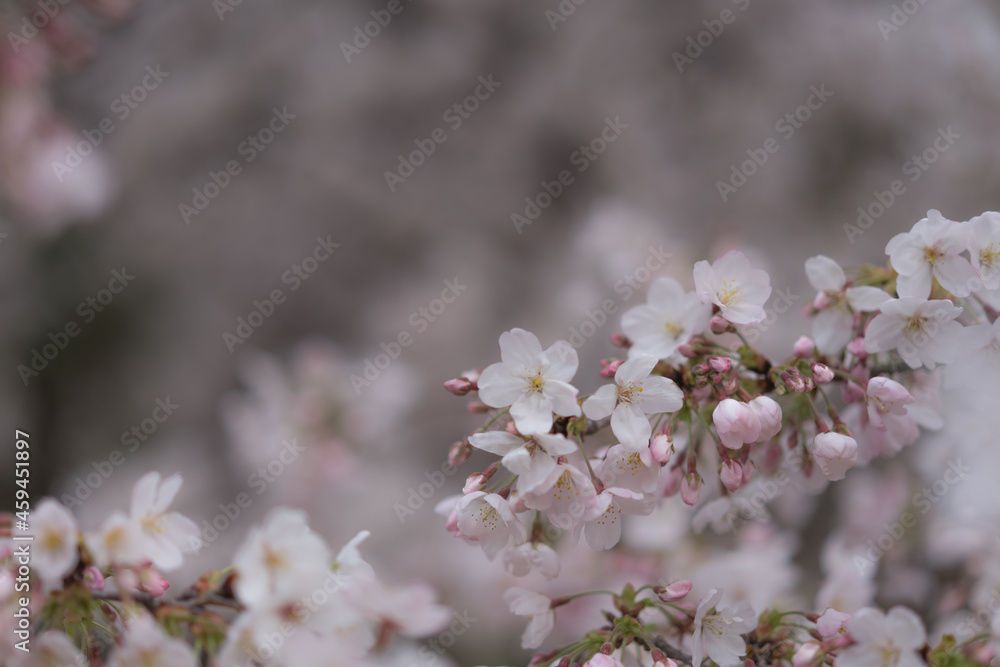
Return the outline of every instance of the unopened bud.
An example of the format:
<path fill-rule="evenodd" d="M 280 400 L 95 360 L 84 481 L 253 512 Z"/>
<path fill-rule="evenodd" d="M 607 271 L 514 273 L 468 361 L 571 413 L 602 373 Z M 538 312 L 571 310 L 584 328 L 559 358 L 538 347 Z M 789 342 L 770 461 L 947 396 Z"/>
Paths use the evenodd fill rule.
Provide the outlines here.
<path fill-rule="evenodd" d="M 864 345 L 864 338 L 858 337 L 851 341 L 847 346 L 847 351 L 860 360 L 864 360 L 867 356 L 867 352 Z"/>
<path fill-rule="evenodd" d="M 728 373 L 732 366 L 732 360 L 728 357 L 713 356 L 708 359 L 708 364 L 712 369 L 718 373 Z"/>
<path fill-rule="evenodd" d="M 691 472 L 683 477 L 680 488 L 681 497 L 684 502 L 691 506 L 695 505 L 698 501 L 701 483 L 701 479 L 697 472 Z"/>
<path fill-rule="evenodd" d="M 624 362 L 624 360 L 602 360 L 601 364 L 605 367 L 600 372 L 600 376 L 607 378 L 613 378 L 618 369 Z"/>
<path fill-rule="evenodd" d="M 819 292 L 814 299 L 813 303 L 813 307 L 817 310 L 821 310 L 825 308 L 830 304 L 831 300 L 829 296 L 824 292 Z"/>
<path fill-rule="evenodd" d="M 650 448 L 651 454 L 654 460 L 661 464 L 666 464 L 670 459 L 672 452 L 672 443 L 670 439 L 667 435 L 661 433 L 653 438 Z"/>
<path fill-rule="evenodd" d="M 457 467 L 463 464 L 470 456 L 472 452 L 471 444 L 466 440 L 456 442 L 451 445 L 448 456 L 448 462 L 451 467 Z"/>
<path fill-rule="evenodd" d="M 463 494 L 468 494 L 480 491 L 485 487 L 487 481 L 485 477 L 482 473 L 475 473 L 469 475 L 463 488 Z"/>
<path fill-rule="evenodd" d="M 692 373 L 695 375 L 705 375 L 709 373 L 710 367 L 705 362 L 701 362 L 692 367 Z"/>
<path fill-rule="evenodd" d="M 716 334 L 721 334 L 730 330 L 731 325 L 729 321 L 718 315 L 716 315 L 711 318 L 710 325 L 711 331 Z"/>
<path fill-rule="evenodd" d="M 692 583 L 687 580 L 679 580 L 664 587 L 658 587 L 654 590 L 661 601 L 668 602 L 675 602 L 684 599 L 692 589 Z"/>
<path fill-rule="evenodd" d="M 698 353 L 692 345 L 688 343 L 683 343 L 677 346 L 677 352 L 683 356 L 687 358 L 691 358 L 696 357 Z"/>
<path fill-rule="evenodd" d="M 83 574 L 84 582 L 91 591 L 103 591 L 105 587 L 105 579 L 102 573 L 96 566 L 90 565 L 85 568 Z"/>
<path fill-rule="evenodd" d="M 467 404 L 467 409 L 470 413 L 477 414 L 486 413 L 491 409 L 490 406 L 480 402 L 473 401 Z"/>
<path fill-rule="evenodd" d="M 792 351 L 794 356 L 798 358 L 806 358 L 812 355 L 815 350 L 815 343 L 809 336 L 800 336 L 793 345 Z"/>
<path fill-rule="evenodd" d="M 719 471 L 720 479 L 727 490 L 731 493 L 735 492 L 743 485 L 743 472 L 741 464 L 737 461 L 733 460 L 727 460 L 722 463 Z"/>
<path fill-rule="evenodd" d="M 819 384 L 826 384 L 832 381 L 835 376 L 833 371 L 829 367 L 824 364 L 818 363 L 813 363 L 811 368 L 815 382 Z"/>
<path fill-rule="evenodd" d="M 476 388 L 474 384 L 465 378 L 455 378 L 444 383 L 444 388 L 451 393 L 457 396 L 463 396 L 467 394 L 471 391 Z"/>
<path fill-rule="evenodd" d="M 631 347 L 632 343 L 626 335 L 622 333 L 615 333 L 610 335 L 610 340 L 612 344 L 618 347 L 627 348 Z"/>

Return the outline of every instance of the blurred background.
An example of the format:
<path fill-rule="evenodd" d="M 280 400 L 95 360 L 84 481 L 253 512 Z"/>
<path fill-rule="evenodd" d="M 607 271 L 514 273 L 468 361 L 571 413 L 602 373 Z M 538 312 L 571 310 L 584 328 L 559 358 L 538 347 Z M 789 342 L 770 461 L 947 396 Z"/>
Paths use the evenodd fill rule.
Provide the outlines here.
<path fill-rule="evenodd" d="M 451 606 L 488 619 L 456 648 L 461 664 L 478 664 L 520 626 L 487 590 L 509 583 L 499 562 L 487 567 L 480 551 L 449 539 L 433 507 L 477 468 L 475 459 L 455 474 L 438 476 L 450 444 L 480 424 L 440 383 L 498 359 L 499 332 L 520 325 L 543 339 L 579 337 L 581 392 L 594 390 L 622 309 L 640 303 L 651 275 L 673 275 L 690 287 L 692 263 L 738 245 L 770 272 L 775 290 L 793 307 L 766 326 L 760 345 L 776 353 L 808 328 L 798 311 L 813 298 L 801 263 L 820 252 L 849 265 L 884 261 L 884 243 L 935 208 L 957 221 L 995 208 L 1000 165 L 1000 5 L 984 0 L 891 3 L 887 0 L 556 1 L 420 0 L 255 3 L 238 0 L 2 0 L 0 58 L 0 351 L 3 424 L 29 432 L 35 449 L 32 491 L 73 501 L 86 529 L 126 502 L 133 482 L 149 468 L 186 476 L 180 509 L 207 527 L 242 492 L 254 500 L 192 563 L 187 575 L 225 563 L 253 523 L 279 502 L 306 506 L 334 546 L 366 527 L 374 532 L 365 551 L 391 581 L 431 579 Z M 14 437 L 0 438 L 0 455 L 11 461 Z M 4 498 L 12 498 L 12 474 L 3 474 Z"/>

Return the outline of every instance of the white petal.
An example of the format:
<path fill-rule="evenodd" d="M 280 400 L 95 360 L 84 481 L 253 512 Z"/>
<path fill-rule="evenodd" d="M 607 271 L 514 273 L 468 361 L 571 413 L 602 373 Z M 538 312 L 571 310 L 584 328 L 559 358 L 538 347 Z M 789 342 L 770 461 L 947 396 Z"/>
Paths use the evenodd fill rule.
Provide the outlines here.
<path fill-rule="evenodd" d="M 683 393 L 671 379 L 660 376 L 650 376 L 641 383 L 642 392 L 634 394 L 635 404 L 646 414 L 654 414 L 664 412 L 675 412 L 683 406 Z"/>
<path fill-rule="evenodd" d="M 551 429 L 553 418 L 551 401 L 538 392 L 532 392 L 521 395 L 510 408 L 510 413 L 519 432 L 528 435 L 536 433 L 546 433 Z"/>
<path fill-rule="evenodd" d="M 495 363 L 483 370 L 478 380 L 479 398 L 487 405 L 497 408 L 509 406 L 515 402 L 526 390 L 526 384 L 523 376 L 515 374 L 511 367 L 501 363 Z"/>
<path fill-rule="evenodd" d="M 642 380 L 648 377 L 658 361 L 655 356 L 637 356 L 626 361 L 620 365 L 615 374 L 615 380 L 618 385 L 624 385 Z"/>
<path fill-rule="evenodd" d="M 893 298 L 886 292 L 878 288 L 867 286 L 861 286 L 846 289 L 846 297 L 852 309 L 856 311 L 863 312 L 877 311 L 886 302 Z"/>
<path fill-rule="evenodd" d="M 622 404 L 614 409 L 611 419 L 611 425 L 613 433 L 627 449 L 636 450 L 648 446 L 652 428 L 648 419 L 638 407 Z"/>
<path fill-rule="evenodd" d="M 597 389 L 594 394 L 586 399 L 583 404 L 583 411 L 589 419 L 598 420 L 608 417 L 612 412 L 617 401 L 617 385 L 613 384 L 607 384 Z"/>
<path fill-rule="evenodd" d="M 581 416 L 581 407 L 577 402 L 578 389 L 564 381 L 546 379 L 543 389 L 543 394 L 551 406 L 552 411 L 561 416 Z"/>
<path fill-rule="evenodd" d="M 844 286 L 846 282 L 846 277 L 840 265 L 830 258 L 823 255 L 818 255 L 806 260 L 805 269 L 810 283 L 816 290 L 826 292 L 839 292 Z"/>
<path fill-rule="evenodd" d="M 922 621 L 912 610 L 901 606 L 891 608 L 887 616 L 887 628 L 893 639 L 893 643 L 901 648 L 915 650 L 920 648 L 926 643 L 926 634 Z"/>
<path fill-rule="evenodd" d="M 543 373 L 547 380 L 551 379 L 568 383 L 573 379 L 579 364 L 577 352 L 567 341 L 559 340 L 549 347 L 541 356 Z"/>
<path fill-rule="evenodd" d="M 542 351 L 541 345 L 538 339 L 534 334 L 519 328 L 514 328 L 507 332 L 502 333 L 499 340 L 501 351 L 501 358 L 503 363 L 515 369 L 528 369 L 537 368 L 539 362 L 538 358 Z"/>
<path fill-rule="evenodd" d="M 141 517 L 154 510 L 156 500 L 157 490 L 161 477 L 159 472 L 153 471 L 144 475 L 138 480 L 133 488 L 131 503 L 131 515 L 134 517 Z"/>
<path fill-rule="evenodd" d="M 524 442 L 522 439 L 505 431 L 490 431 L 488 432 L 480 433 L 469 436 L 469 441 L 472 446 L 478 449 L 500 456 L 505 455 L 512 450 L 523 446 Z"/>

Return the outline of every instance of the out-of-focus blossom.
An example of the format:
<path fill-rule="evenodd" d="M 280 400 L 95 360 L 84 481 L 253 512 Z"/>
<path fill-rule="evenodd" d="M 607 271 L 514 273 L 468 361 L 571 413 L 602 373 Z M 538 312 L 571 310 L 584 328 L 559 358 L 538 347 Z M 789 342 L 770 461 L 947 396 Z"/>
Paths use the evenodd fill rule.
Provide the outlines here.
<path fill-rule="evenodd" d="M 864 608 L 853 615 L 848 625 L 850 635 L 858 643 L 845 649 L 838 656 L 836 664 L 840 667 L 921 667 L 925 664 L 918 652 L 926 643 L 926 633 L 920 618 L 911 610 L 898 606 L 893 608 L 886 614 L 874 608 Z"/>
<path fill-rule="evenodd" d="M 555 620 L 550 597 L 518 587 L 509 588 L 502 597 L 512 613 L 518 616 L 525 616 L 529 618 L 529 623 L 522 636 L 522 647 L 526 649 L 535 649 L 541 646 L 553 629 Z"/>
<path fill-rule="evenodd" d="M 756 616 L 748 603 L 742 602 L 731 608 L 717 608 L 723 597 L 722 590 L 712 589 L 701 602 L 697 608 L 692 639 L 692 664 L 701 665 L 704 657 L 708 657 L 721 667 L 740 667 L 743 663 L 742 657 L 746 654 L 746 644 L 741 635 L 757 627 Z"/>
<path fill-rule="evenodd" d="M 35 533 L 35 546 L 32 551 L 31 568 L 48 586 L 58 585 L 76 566 L 78 562 L 77 533 L 76 522 L 69 510 L 58 502 L 50 498 L 45 498 L 38 503 L 30 517 Z"/>
<path fill-rule="evenodd" d="M 627 310 L 622 317 L 622 332 L 633 342 L 629 352 L 630 358 L 646 355 L 659 359 L 669 359 L 674 358 L 678 345 L 705 331 L 711 316 L 711 307 L 703 303 L 695 292 L 686 292 L 676 280 L 666 277 L 660 277 L 653 281 L 648 291 L 646 303 Z"/>

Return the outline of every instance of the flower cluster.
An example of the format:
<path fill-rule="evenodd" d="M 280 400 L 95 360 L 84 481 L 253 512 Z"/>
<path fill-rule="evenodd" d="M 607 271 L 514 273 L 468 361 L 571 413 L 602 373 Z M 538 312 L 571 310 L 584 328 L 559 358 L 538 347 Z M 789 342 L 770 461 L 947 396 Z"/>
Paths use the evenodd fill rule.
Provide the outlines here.
<path fill-rule="evenodd" d="M 206 573 L 192 586 L 171 600 L 165 594 L 170 585 L 161 573 L 181 567 L 185 554 L 198 544 L 199 532 L 192 520 L 168 509 L 183 483 L 178 474 L 165 479 L 153 471 L 135 483 L 130 513 L 115 512 L 94 531 L 81 534 L 71 513 L 54 499 L 43 499 L 32 514 L 35 542 L 28 579 L 20 575 L 12 541 L 0 542 L 0 606 L 3 610 L 4 635 L 0 645 L 0 660 L 15 666 L 106 664 L 110 667 L 193 667 L 207 662 L 218 667 L 380 664 L 377 656 L 396 638 L 417 638 L 439 632 L 452 621 L 451 610 L 437 603 L 435 593 L 423 583 L 393 588 L 383 583 L 357 549 L 369 534 L 364 530 L 334 556 L 325 541 L 310 528 L 304 511 L 280 507 L 272 510 L 261 525 L 253 529 L 235 555 L 232 567 Z M 14 581 L 33 581 L 29 608 L 41 619 L 29 653 L 12 646 L 14 611 L 28 588 L 14 585 Z"/>
<path fill-rule="evenodd" d="M 511 589 L 505 597 L 512 613 L 531 618 L 523 639 L 524 647 L 537 648 L 554 626 L 555 610 L 581 597 L 594 595 L 611 596 L 611 608 L 603 610 L 607 623 L 590 632 L 581 639 L 551 651 L 536 654 L 531 665 L 580 664 L 589 667 L 623 667 L 633 647 L 637 653 L 634 663 L 657 667 L 700 666 L 707 659 L 719 667 L 733 667 L 786 664 L 796 667 L 819 667 L 827 663 L 845 667 L 917 667 L 925 665 L 986 665 L 992 654 L 985 645 L 973 643 L 959 645 L 953 636 L 945 636 L 939 644 L 930 647 L 925 626 L 917 614 L 905 606 L 895 606 L 886 613 L 867 606 L 850 615 L 829 607 L 821 613 L 769 610 L 757 614 L 747 602 L 727 603 L 723 590 L 711 589 L 696 605 L 686 600 L 692 583 L 682 580 L 663 586 L 625 587 L 620 595 L 601 590 L 553 599 L 520 588 Z"/>
<path fill-rule="evenodd" d="M 849 273 L 828 256 L 814 256 L 805 263 L 806 277 L 818 293 L 803 313 L 812 319 L 812 336 L 800 336 L 784 359 L 769 359 L 749 343 L 745 328 L 763 321 L 771 279 L 738 250 L 695 265 L 692 292 L 670 277 L 655 278 L 645 303 L 625 312 L 612 342 L 625 351 L 621 357 L 602 360 L 601 376 L 612 381 L 585 395 L 573 384 L 579 365 L 576 349 L 560 340 L 545 348 L 533 333 L 515 328 L 500 335 L 500 362 L 444 383 L 453 394 L 476 396 L 469 410 L 490 415 L 481 429 L 451 447 L 450 461 L 459 464 L 477 450 L 501 457 L 469 478 L 462 493 L 438 504 L 452 535 L 480 546 L 489 559 L 501 554 L 507 572 L 521 577 L 536 569 L 549 579 L 560 573 L 559 548 L 583 539 L 594 550 L 610 549 L 622 539 L 623 519 L 656 513 L 672 495 L 694 508 L 694 529 L 710 525 L 720 534 L 736 530 L 743 495 L 761 479 L 795 479 L 813 495 L 880 457 L 892 457 L 917 440 L 921 429 L 941 429 L 939 365 L 981 369 L 1000 361 L 1000 214 L 989 212 L 965 222 L 950 221 L 932 210 L 910 230 L 887 244 L 888 267 L 863 266 Z M 677 639 L 690 648 L 696 666 L 706 655 L 720 666 L 741 664 L 750 644 L 758 657 L 766 650 L 766 665 L 787 659 L 798 667 L 832 661 L 842 665 L 929 664 L 923 625 L 910 610 L 857 612 L 858 605 L 827 604 L 839 615 L 843 606 L 863 620 L 850 634 L 826 635 L 814 628 L 808 640 L 769 615 L 758 617 L 745 608 L 716 612 L 720 597 L 713 592 L 696 611 L 682 605 L 669 612 Z M 608 653 L 632 642 L 651 652 L 651 662 L 668 664 L 638 614 L 666 602 L 649 597 L 642 603 L 630 587 L 614 601 L 620 614 L 609 626 L 560 651 L 537 656 L 535 662 L 618 664 Z M 523 640 L 526 648 L 538 648 L 553 625 L 553 610 L 577 596 L 553 599 L 516 587 L 506 597 L 512 613 L 532 618 Z M 832 565 L 821 598 L 855 593 L 870 600 L 871 575 Z M 943 645 L 937 649 L 980 665 L 989 630 L 971 643 Z"/>

